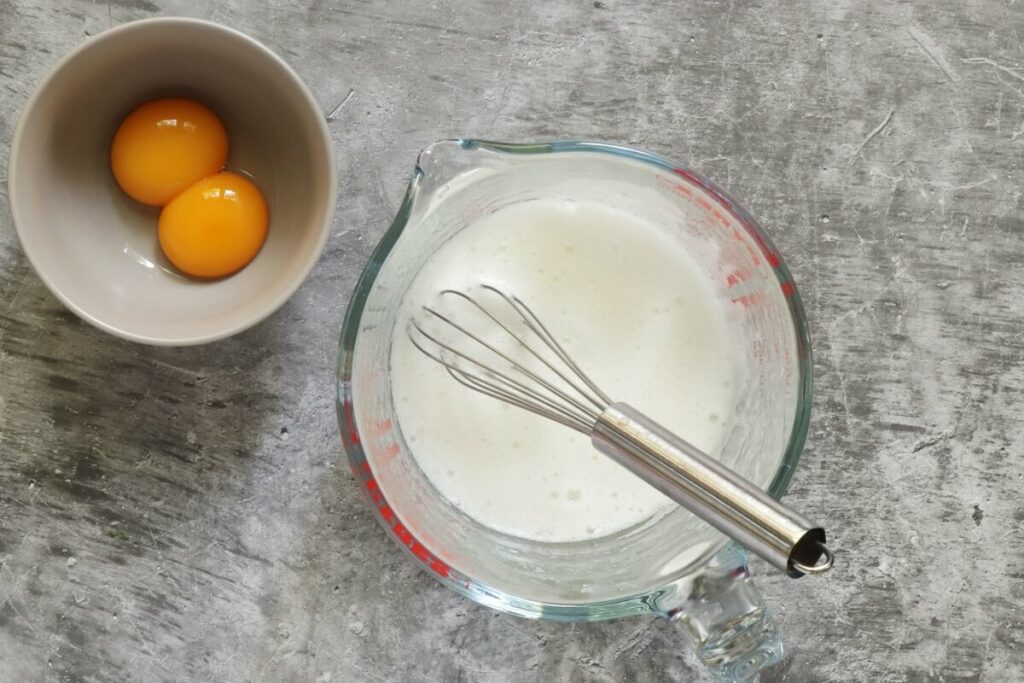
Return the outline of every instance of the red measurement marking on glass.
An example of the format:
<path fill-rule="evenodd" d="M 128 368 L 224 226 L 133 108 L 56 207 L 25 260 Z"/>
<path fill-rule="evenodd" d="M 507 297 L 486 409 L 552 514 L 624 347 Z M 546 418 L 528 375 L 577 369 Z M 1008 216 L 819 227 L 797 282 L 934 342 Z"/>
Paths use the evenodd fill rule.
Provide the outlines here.
<path fill-rule="evenodd" d="M 760 293 L 753 293 L 744 295 L 731 299 L 732 302 L 741 305 L 746 308 L 753 306 L 760 302 L 761 298 Z"/>
<path fill-rule="evenodd" d="M 383 499 L 383 497 L 375 480 L 371 478 L 367 481 L 365 485 L 374 503 L 379 505 Z"/>
<path fill-rule="evenodd" d="M 381 457 L 388 460 L 392 459 L 401 452 L 401 448 L 394 439 L 393 432 L 393 424 L 390 418 L 386 418 L 373 421 L 365 431 L 368 436 L 368 442 L 373 445 L 374 450 L 380 449 Z M 346 403 L 346 414 L 350 413 Z M 355 439 L 353 442 L 358 443 Z"/>
<path fill-rule="evenodd" d="M 399 541 L 411 551 L 414 556 L 422 562 L 432 571 L 444 578 L 450 578 L 451 568 L 444 562 L 432 554 L 401 522 L 394 511 L 386 501 L 368 463 L 364 461 L 359 465 L 359 471 L 364 474 L 364 485 L 377 508 L 380 515 L 389 526 L 392 532 Z"/>
<path fill-rule="evenodd" d="M 752 246 L 747 242 L 744 242 L 752 261 L 755 266 L 759 266 L 761 262 L 760 252 Z"/>
<path fill-rule="evenodd" d="M 369 433 L 374 436 L 379 436 L 391 431 L 392 427 L 392 422 L 389 417 L 385 419 L 375 421 L 371 426 Z"/>
<path fill-rule="evenodd" d="M 746 247 L 754 267 L 761 266 L 762 256 L 774 270 L 781 266 L 781 259 L 775 251 L 770 248 L 758 230 L 734 210 L 727 201 L 720 197 L 695 175 L 681 168 L 676 168 L 672 171 L 681 178 L 711 194 L 721 208 L 714 206 L 704 196 L 697 196 L 695 200 L 700 207 L 711 214 L 725 229 L 731 229 L 732 237 Z M 727 286 L 734 287 L 748 280 L 752 273 L 751 268 L 738 268 L 726 276 Z M 736 297 L 731 301 L 748 308 L 758 303 L 763 297 L 759 292 Z M 780 286 L 785 297 L 793 296 L 796 292 L 794 284 L 789 281 L 783 281 Z M 693 191 L 681 183 L 675 183 L 674 190 L 691 198 L 695 197 Z M 736 222 L 746 229 L 742 232 Z M 752 239 L 756 246 L 751 245 L 748 237 Z M 736 220 L 731 222 L 730 217 Z"/>
<path fill-rule="evenodd" d="M 746 226 L 751 237 L 755 241 L 769 263 L 774 268 L 781 266 L 781 260 L 778 255 L 770 248 L 754 226 L 748 226 L 747 221 L 742 218 L 730 207 L 724 202 L 716 197 L 725 209 L 737 220 Z M 693 184 L 704 188 L 705 184 L 698 177 L 684 169 L 676 168 L 672 172 Z M 698 198 L 698 204 L 704 205 Z"/>
<path fill-rule="evenodd" d="M 657 176 L 657 182 L 663 187 L 671 190 L 678 194 L 692 199 L 693 195 L 693 191 L 683 183 L 679 182 L 675 182 L 663 176 Z"/>
<path fill-rule="evenodd" d="M 726 276 L 726 282 L 727 286 L 732 287 L 737 286 L 751 279 L 751 278 L 755 273 L 754 267 L 745 265 L 737 267 Z"/>
<path fill-rule="evenodd" d="M 392 528 L 395 534 L 403 544 L 407 544 L 412 543 L 414 539 L 412 535 L 404 526 L 401 522 L 396 522 Z"/>
<path fill-rule="evenodd" d="M 351 401 L 347 400 L 344 403 L 344 410 L 349 439 L 352 444 L 359 444 L 360 442 L 359 436 L 355 424 L 354 418 L 352 412 L 352 405 Z"/>
<path fill-rule="evenodd" d="M 739 285 L 746 281 L 750 275 L 750 271 L 735 270 L 726 276 L 726 285 L 731 288 Z M 763 298 L 760 293 L 752 293 L 731 299 L 732 302 L 748 307 L 757 303 Z M 790 297 L 796 294 L 795 284 L 790 281 L 784 281 L 779 284 L 784 297 Z"/>
<path fill-rule="evenodd" d="M 781 260 L 777 254 L 766 245 L 762 237 L 756 232 L 751 232 L 751 234 L 758 243 L 761 249 L 764 253 L 770 265 L 774 268 L 778 268 L 781 264 Z"/>
<path fill-rule="evenodd" d="M 674 168 L 673 171 L 676 174 L 692 183 L 699 185 L 701 184 L 700 180 L 693 174 L 681 168 Z"/>

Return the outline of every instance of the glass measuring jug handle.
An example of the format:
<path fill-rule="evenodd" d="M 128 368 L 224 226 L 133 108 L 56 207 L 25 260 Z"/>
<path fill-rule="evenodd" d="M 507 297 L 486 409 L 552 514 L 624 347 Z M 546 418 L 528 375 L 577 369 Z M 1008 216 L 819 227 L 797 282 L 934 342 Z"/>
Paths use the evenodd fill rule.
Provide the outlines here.
<path fill-rule="evenodd" d="M 667 594 L 657 607 L 662 615 L 678 623 L 699 658 L 716 680 L 721 682 L 748 681 L 760 671 L 781 661 L 784 653 L 778 630 L 749 574 L 746 551 L 736 543 L 730 542 L 697 574 L 681 584 L 678 591 Z"/>

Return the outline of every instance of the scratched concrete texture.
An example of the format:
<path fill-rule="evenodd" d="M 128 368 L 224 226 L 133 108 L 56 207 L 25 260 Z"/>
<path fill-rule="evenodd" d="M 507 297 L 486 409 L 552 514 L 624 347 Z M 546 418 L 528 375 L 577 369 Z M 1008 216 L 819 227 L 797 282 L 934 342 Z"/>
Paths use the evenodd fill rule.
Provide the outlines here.
<path fill-rule="evenodd" d="M 417 569 L 376 525 L 342 459 L 333 406 L 337 339 L 344 310 L 362 265 L 396 209 L 417 151 L 435 139 L 464 135 L 519 142 L 574 136 L 642 146 L 682 161 L 726 187 L 765 224 L 793 269 L 811 320 L 816 387 L 811 432 L 789 499 L 831 529 L 839 565 L 827 578 L 789 581 L 752 562 L 788 645 L 788 656 L 763 681 L 1024 681 L 1024 409 L 1024 220 L 1021 183 L 1024 146 L 1024 2 L 761 1 L 749 2 L 626 0 L 245 2 L 0 0 L 0 179 L 6 178 L 7 146 L 26 97 L 63 52 L 114 24 L 157 15 L 201 16 L 244 30 L 282 55 L 308 83 L 328 119 L 340 172 L 338 211 L 324 256 L 304 287 L 273 318 L 234 339 L 192 349 L 149 348 L 106 336 L 64 310 L 30 269 L 14 234 L 4 182 L 0 182 L 0 681 L 706 681 L 673 624 L 649 618 L 571 625 L 533 622 L 499 614 L 449 592 Z"/>

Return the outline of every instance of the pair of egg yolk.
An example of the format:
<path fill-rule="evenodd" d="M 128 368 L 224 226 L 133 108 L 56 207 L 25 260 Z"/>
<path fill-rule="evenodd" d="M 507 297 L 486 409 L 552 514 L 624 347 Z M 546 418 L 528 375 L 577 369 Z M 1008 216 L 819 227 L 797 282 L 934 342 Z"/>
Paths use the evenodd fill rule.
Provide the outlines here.
<path fill-rule="evenodd" d="M 256 256 L 266 239 L 269 219 L 267 205 L 258 188 L 245 177 L 224 170 L 228 153 L 228 137 L 222 122 L 209 108 L 194 100 L 168 97 L 143 104 L 126 117 L 115 134 L 110 151 L 111 166 L 117 183 L 132 198 L 144 204 L 162 208 L 158 223 L 159 245 L 173 265 L 186 274 L 205 279 L 224 277 L 242 269 Z"/>

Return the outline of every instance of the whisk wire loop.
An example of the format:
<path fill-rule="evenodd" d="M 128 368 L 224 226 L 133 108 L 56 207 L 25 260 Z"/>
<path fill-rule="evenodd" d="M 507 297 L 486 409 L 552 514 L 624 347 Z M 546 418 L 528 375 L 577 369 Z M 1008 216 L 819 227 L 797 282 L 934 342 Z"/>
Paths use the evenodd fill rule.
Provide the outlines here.
<path fill-rule="evenodd" d="M 503 298 L 519 315 L 521 319 L 527 326 L 563 363 L 569 367 L 576 376 L 582 382 L 593 392 L 593 396 L 589 395 L 574 382 L 570 381 L 559 372 L 558 374 L 571 383 L 576 390 L 590 401 L 599 411 L 603 411 L 613 401 L 589 377 L 577 364 L 529 307 L 516 296 L 508 294 L 491 285 L 485 284 L 481 287 Z M 551 365 L 544 361 L 550 367 L 557 372 Z"/>
<path fill-rule="evenodd" d="M 610 401 L 583 373 L 525 304 L 488 285 L 482 285 L 502 298 L 531 333 L 555 354 L 578 378 L 574 379 L 515 332 L 497 315 L 471 296 L 457 290 L 444 290 L 440 294 L 458 297 L 482 313 L 519 347 L 524 349 L 558 379 L 543 377 L 539 368 L 532 368 L 437 309 L 425 305 L 422 310 L 432 319 L 438 321 L 474 343 L 475 347 L 492 355 L 486 360 L 426 329 L 414 315 L 407 324 L 407 333 L 418 349 L 447 368 L 454 378 L 467 387 L 495 398 L 514 398 L 515 405 L 549 418 L 553 412 L 560 418 L 555 420 L 587 434 Z M 437 347 L 433 352 L 425 348 L 424 339 Z M 516 378 L 516 374 L 532 381 L 533 385 Z M 502 361 L 500 370 L 494 363 Z"/>
<path fill-rule="evenodd" d="M 489 363 L 441 339 L 427 330 L 414 318 L 410 319 L 407 331 L 411 341 L 420 351 L 445 367 L 454 378 L 469 388 L 495 398 L 505 399 L 511 397 L 514 404 L 587 434 L 600 415 L 587 405 L 515 360 L 490 343 L 471 332 L 445 315 L 429 307 L 424 307 L 424 311 L 461 333 L 508 364 L 512 370 L 532 380 L 541 388 L 568 405 L 563 405 L 534 388 L 516 379 Z M 422 342 L 424 338 L 438 348 L 431 351 Z M 462 364 L 469 364 L 478 374 L 471 374 Z"/>
<path fill-rule="evenodd" d="M 604 410 L 611 401 L 582 371 L 561 346 L 528 306 L 515 296 L 510 295 L 491 285 L 483 284 L 480 288 L 496 295 L 502 299 L 531 333 L 561 361 L 576 378 L 571 377 L 564 369 L 559 367 L 525 340 L 522 335 L 515 332 L 490 309 L 475 298 L 461 291 L 450 289 L 442 290 L 441 295 L 455 296 L 467 302 L 492 321 L 516 343 L 527 351 L 537 360 L 575 391 L 579 395 L 593 405 L 599 413 Z M 427 311 L 455 326 L 449 319 L 428 308 Z M 502 354 L 505 360 L 514 364 L 519 364 Z M 491 350 L 498 353 L 493 347 L 487 346 Z"/>

